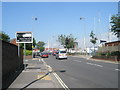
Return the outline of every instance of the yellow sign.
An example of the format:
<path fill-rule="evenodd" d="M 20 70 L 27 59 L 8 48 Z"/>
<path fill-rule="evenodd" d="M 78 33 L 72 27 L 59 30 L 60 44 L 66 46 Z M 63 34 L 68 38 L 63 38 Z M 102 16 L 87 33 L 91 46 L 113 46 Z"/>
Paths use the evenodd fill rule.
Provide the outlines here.
<path fill-rule="evenodd" d="M 34 48 L 34 46 L 31 47 Z"/>

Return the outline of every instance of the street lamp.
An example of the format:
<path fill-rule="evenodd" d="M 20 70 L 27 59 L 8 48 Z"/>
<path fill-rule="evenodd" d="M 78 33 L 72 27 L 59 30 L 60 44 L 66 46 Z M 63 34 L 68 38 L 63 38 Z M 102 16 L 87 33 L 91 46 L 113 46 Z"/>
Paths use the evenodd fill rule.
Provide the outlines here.
<path fill-rule="evenodd" d="M 84 49 L 85 47 L 84 51 L 86 48 L 86 37 L 85 39 L 86 35 L 86 31 L 85 26 L 86 28 L 85 23 L 84 21 L 84 29 L 85 33 L 84 38 Z M 85 20 L 87 18 L 83 17 L 80 17 L 80 20 Z M 86 54 L 87 56 L 87 52 L 86 50 Z"/>
<path fill-rule="evenodd" d="M 33 39 L 32 46 L 32 59 L 33 57 L 33 48 L 34 48 L 33 44 L 34 40 Z M 33 20 L 37 21 L 39 19 L 36 17 L 32 17 Z"/>

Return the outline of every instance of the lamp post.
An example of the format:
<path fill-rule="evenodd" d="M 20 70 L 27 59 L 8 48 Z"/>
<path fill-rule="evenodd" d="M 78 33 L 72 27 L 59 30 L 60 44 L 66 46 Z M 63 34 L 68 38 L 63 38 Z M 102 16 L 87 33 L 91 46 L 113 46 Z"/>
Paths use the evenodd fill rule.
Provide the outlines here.
<path fill-rule="evenodd" d="M 33 57 L 33 50 L 34 46 L 33 45 L 34 41 L 33 39 L 32 46 L 32 59 Z M 39 19 L 36 17 L 32 17 L 33 20 L 36 21 Z"/>
<path fill-rule="evenodd" d="M 84 35 L 84 50 L 85 50 L 86 54 L 87 55 L 87 51 L 86 50 L 88 49 L 86 48 L 86 25 L 85 25 L 85 20 L 86 18 L 85 17 L 80 17 L 80 20 L 84 20 L 84 31 L 85 31 L 85 35 Z M 86 49 L 86 50 L 85 50 Z"/>

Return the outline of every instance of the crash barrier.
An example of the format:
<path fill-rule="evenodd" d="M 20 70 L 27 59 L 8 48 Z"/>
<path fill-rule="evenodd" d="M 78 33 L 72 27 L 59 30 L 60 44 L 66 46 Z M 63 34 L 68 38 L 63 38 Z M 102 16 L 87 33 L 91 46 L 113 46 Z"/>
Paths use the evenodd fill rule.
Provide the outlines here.
<path fill-rule="evenodd" d="M 4 41 L 2 41 L 2 88 L 6 88 L 13 82 L 16 77 L 17 77 L 18 73 L 20 73 L 21 70 L 22 72 L 23 66 L 23 53 L 22 49 L 19 50 L 20 52 L 18 57 L 18 46 L 15 45 Z"/>

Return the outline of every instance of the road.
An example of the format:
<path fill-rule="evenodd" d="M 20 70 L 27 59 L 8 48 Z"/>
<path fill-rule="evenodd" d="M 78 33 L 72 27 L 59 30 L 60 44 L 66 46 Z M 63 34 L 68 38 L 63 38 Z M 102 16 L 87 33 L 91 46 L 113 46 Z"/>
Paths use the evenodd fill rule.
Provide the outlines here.
<path fill-rule="evenodd" d="M 118 68 L 118 64 L 109 63 L 96 61 L 88 60 L 83 58 L 77 57 L 75 57 L 69 56 L 67 60 L 63 59 L 64 60 L 58 60 L 54 58 L 56 57 L 52 56 L 49 56 L 49 58 L 44 58 L 44 60 L 47 64 L 51 66 L 53 70 L 66 70 L 66 72 L 62 73 L 57 73 L 57 74 L 69 88 L 118 88 L 118 73 L 119 69 Z"/>

